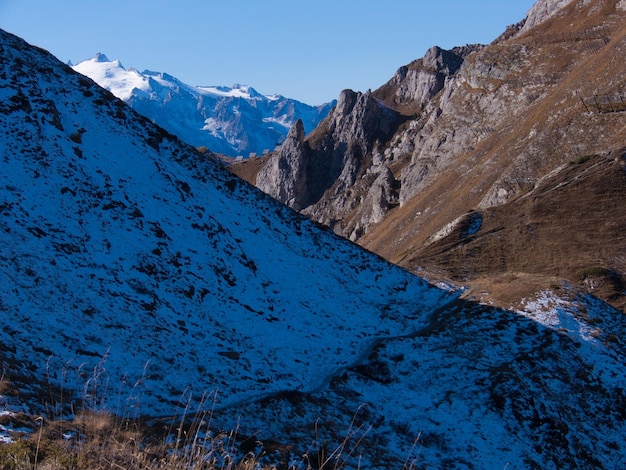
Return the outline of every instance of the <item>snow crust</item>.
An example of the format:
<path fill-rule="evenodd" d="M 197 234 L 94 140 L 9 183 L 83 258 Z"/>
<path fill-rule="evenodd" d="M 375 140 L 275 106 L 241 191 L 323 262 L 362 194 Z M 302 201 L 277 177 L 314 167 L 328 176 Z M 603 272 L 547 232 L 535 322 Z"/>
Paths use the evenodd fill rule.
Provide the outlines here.
<path fill-rule="evenodd" d="M 202 93 L 226 97 L 244 98 L 248 100 L 261 99 L 261 95 L 252 88 L 248 86 L 236 84 L 231 88 L 222 86 L 218 86 L 196 87 Z"/>
<path fill-rule="evenodd" d="M 0 142 L 6 156 L 0 178 L 0 194 L 10 217 L 3 218 L 1 264 L 4 280 L 0 285 L 4 311 L 19 325 L 19 330 L 2 333 L 7 341 L 20 345 L 20 359 L 33 365 L 32 374 L 44 377 L 46 368 L 73 390 L 107 387 L 106 404 L 123 413 L 166 415 L 187 392 L 199 399 L 204 392 L 220 389 L 220 406 L 227 407 L 284 390 L 313 391 L 323 386 L 336 371 L 355 362 L 377 338 L 408 334 L 425 325 L 429 311 L 455 295 L 435 288 L 324 230 L 227 173 L 215 162 L 201 157 L 93 87 L 87 100 L 78 75 L 59 80 L 52 74 L 21 87 L 33 96 L 45 89 L 53 97 L 61 87 L 68 89 L 54 105 L 56 122 L 36 99 L 28 109 L 2 114 L 4 129 Z M 9 102 L 16 91 L 3 86 L 0 98 Z M 27 116 L 36 112 L 44 116 L 42 129 Z M 89 399 L 97 403 L 104 399 L 89 392 Z M 110 63 L 92 60 L 94 67 Z"/>

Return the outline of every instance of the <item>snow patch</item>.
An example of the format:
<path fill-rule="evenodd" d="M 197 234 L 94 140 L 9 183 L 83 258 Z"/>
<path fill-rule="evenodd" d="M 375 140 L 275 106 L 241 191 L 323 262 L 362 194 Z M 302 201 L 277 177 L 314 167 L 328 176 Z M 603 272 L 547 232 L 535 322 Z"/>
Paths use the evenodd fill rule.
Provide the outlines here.
<path fill-rule="evenodd" d="M 292 125 L 291 120 L 288 116 L 284 115 L 276 118 L 275 117 L 263 118 L 263 122 L 267 123 L 276 124 L 277 124 L 288 130 Z"/>
<path fill-rule="evenodd" d="M 236 84 L 232 87 L 218 86 L 203 86 L 195 88 L 201 93 L 224 97 L 242 98 L 248 100 L 259 100 L 264 98 L 250 86 Z"/>
<path fill-rule="evenodd" d="M 559 296 L 554 291 L 546 290 L 539 293 L 535 299 L 522 301 L 523 307 L 518 313 L 534 320 L 543 325 L 559 331 L 565 332 L 586 341 L 595 341 L 598 332 L 597 328 L 589 325 L 582 317 L 576 304 Z"/>

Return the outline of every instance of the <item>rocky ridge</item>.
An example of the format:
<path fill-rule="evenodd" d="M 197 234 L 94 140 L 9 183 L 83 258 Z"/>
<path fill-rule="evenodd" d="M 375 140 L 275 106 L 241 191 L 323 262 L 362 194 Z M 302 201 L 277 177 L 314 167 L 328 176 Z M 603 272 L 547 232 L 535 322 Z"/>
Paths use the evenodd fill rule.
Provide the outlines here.
<path fill-rule="evenodd" d="M 259 188 L 271 195 L 278 198 L 297 210 L 305 209 L 309 213 L 315 211 L 314 207 L 325 193 L 340 194 L 347 188 L 353 187 L 361 171 L 365 164 L 364 160 L 379 143 L 388 139 L 400 120 L 400 115 L 382 104 L 369 93 L 356 93 L 346 89 L 340 96 L 336 106 L 329 115 L 305 141 L 301 122 L 296 125 L 283 144 L 268 161 L 267 165 L 261 170 L 257 179 Z M 351 210 L 351 206 L 336 208 L 341 213 Z"/>

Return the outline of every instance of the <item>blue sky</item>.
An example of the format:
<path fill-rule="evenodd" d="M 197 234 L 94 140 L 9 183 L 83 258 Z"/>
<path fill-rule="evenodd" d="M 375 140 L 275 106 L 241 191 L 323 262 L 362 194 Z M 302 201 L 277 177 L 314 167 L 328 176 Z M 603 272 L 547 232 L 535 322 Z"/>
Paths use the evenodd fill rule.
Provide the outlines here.
<path fill-rule="evenodd" d="M 111 59 L 119 59 L 125 67 L 166 72 L 191 85 L 218 85 L 231 86 L 236 83 L 250 85 L 263 94 L 277 93 L 312 104 L 319 104 L 337 98 L 342 89 L 349 88 L 358 91 L 377 88 L 386 82 L 399 67 L 423 56 L 428 48 L 434 45 L 446 48 L 473 43 L 490 43 L 509 25 L 523 19 L 535 0 L 448 0 L 444 1 L 392 0 L 385 3 L 365 0 L 322 0 L 302 2 L 291 0 L 233 0 L 225 1 L 203 0 L 54 0 L 0 0 L 0 28 L 17 35 L 49 51 L 62 61 L 77 63 L 101 51 Z"/>

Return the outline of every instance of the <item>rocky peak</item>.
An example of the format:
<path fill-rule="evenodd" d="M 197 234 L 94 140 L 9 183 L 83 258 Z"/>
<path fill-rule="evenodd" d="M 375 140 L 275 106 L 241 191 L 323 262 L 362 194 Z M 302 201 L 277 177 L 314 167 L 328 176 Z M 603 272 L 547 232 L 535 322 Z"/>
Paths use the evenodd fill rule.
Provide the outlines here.
<path fill-rule="evenodd" d="M 443 89 L 447 78 L 456 74 L 463 63 L 466 55 L 476 50 L 479 46 L 469 46 L 447 50 L 434 46 L 429 49 L 423 58 L 414 61 L 408 65 L 399 68 L 393 78 L 375 92 L 376 96 L 387 105 L 406 114 L 414 114 L 422 110 L 424 104 L 428 102 Z"/>
<path fill-rule="evenodd" d="M 99 52 L 95 54 L 92 60 L 96 62 L 110 62 L 110 61 L 106 55 L 103 53 Z"/>
<path fill-rule="evenodd" d="M 452 75 L 459 69 L 463 61 L 462 57 L 461 57 L 452 51 L 444 50 L 437 46 L 433 46 L 427 51 L 422 60 L 424 67 L 429 68 L 439 73 L 446 75 Z"/>
<path fill-rule="evenodd" d="M 298 119 L 294 125 L 290 129 L 286 138 L 286 140 L 295 141 L 301 144 L 303 141 L 304 143 L 305 132 L 303 123 L 301 119 Z"/>
<path fill-rule="evenodd" d="M 382 138 L 394 131 L 398 121 L 397 113 L 386 107 L 375 98 L 371 92 L 362 93 L 344 89 L 339 98 L 336 108 L 330 113 L 326 129 L 332 133 L 334 142 L 352 146 L 356 143 L 364 153 L 370 150 L 375 140 Z"/>
<path fill-rule="evenodd" d="M 257 177 L 256 185 L 264 192 L 298 210 L 303 207 L 303 201 L 307 200 L 308 196 L 305 191 L 306 183 L 306 176 L 303 170 L 303 164 L 307 151 L 304 128 L 302 120 L 298 119 L 291 128 L 285 140 Z"/>
<path fill-rule="evenodd" d="M 296 209 L 314 213 L 316 218 L 324 218 L 323 212 L 345 212 L 346 206 L 340 209 L 335 205 L 341 202 L 337 201 L 324 209 L 315 206 L 326 193 L 332 189 L 333 194 L 355 184 L 357 177 L 365 172 L 363 164 L 364 158 L 371 153 L 377 142 L 385 142 L 394 133 L 402 119 L 398 113 L 386 107 L 369 92 L 362 93 L 344 89 L 338 99 L 337 104 L 318 128 L 306 139 L 301 125 L 294 126 L 282 146 L 269 158 L 267 163 L 257 175 L 256 184 L 260 189 Z M 327 196 L 327 200 L 336 199 Z"/>
<path fill-rule="evenodd" d="M 334 109 L 334 114 L 340 116 L 345 116 L 350 113 L 354 106 L 356 102 L 358 95 L 355 91 L 349 89 L 345 89 L 340 93 L 335 110 Z"/>
<path fill-rule="evenodd" d="M 383 220 L 387 212 L 399 203 L 400 185 L 390 167 L 396 164 L 393 152 L 384 152 L 390 140 L 408 114 L 423 114 L 427 116 L 436 111 L 431 102 L 443 89 L 448 79 L 458 73 L 466 57 L 481 47 L 467 46 L 450 50 L 432 46 L 423 58 L 399 69 L 390 82 L 374 92 L 357 92 L 347 89 L 341 92 L 335 107 L 321 124 L 305 141 L 294 127 L 281 148 L 271 156 L 267 164 L 257 175 L 256 185 L 264 191 L 314 219 L 330 225 L 338 233 L 357 241 L 371 226 Z M 397 142 L 403 148 L 414 148 L 411 142 Z"/>
<path fill-rule="evenodd" d="M 564 7 L 572 2 L 574 0 L 538 0 L 529 11 L 527 15 L 526 21 L 522 29 L 522 32 L 528 31 L 551 17 Z"/>

